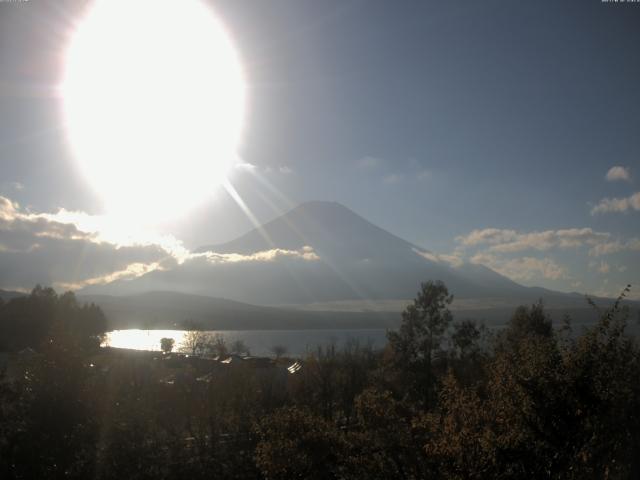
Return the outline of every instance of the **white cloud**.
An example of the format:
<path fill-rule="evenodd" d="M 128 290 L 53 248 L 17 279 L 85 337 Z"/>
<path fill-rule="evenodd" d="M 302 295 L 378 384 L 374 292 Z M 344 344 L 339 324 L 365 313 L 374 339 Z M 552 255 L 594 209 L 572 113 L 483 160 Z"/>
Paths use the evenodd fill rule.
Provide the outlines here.
<path fill-rule="evenodd" d="M 625 284 L 614 286 L 609 286 L 609 280 L 605 278 L 601 287 L 597 290 L 592 292 L 593 296 L 612 298 L 616 298 L 622 293 L 626 286 Z M 632 289 L 626 296 L 626 299 L 636 301 L 640 300 L 640 292 Z"/>
<path fill-rule="evenodd" d="M 140 242 L 123 242 L 119 244 L 105 240 L 97 231 L 81 228 L 82 221 L 88 223 L 89 215 L 79 212 L 68 212 L 62 210 L 56 214 L 45 214 L 29 212 L 7 198 L 0 196 L 0 281 L 0 287 L 12 285 L 28 289 L 39 283 L 63 287 L 67 285 L 84 285 L 98 282 L 120 272 L 135 274 L 138 265 L 150 265 L 167 266 L 177 263 L 171 252 L 156 244 Z M 72 219 L 82 220 L 75 224 Z M 102 221 L 95 219 L 96 225 Z"/>
<path fill-rule="evenodd" d="M 417 254 L 433 262 L 438 263 L 445 263 L 449 265 L 454 267 L 458 267 L 462 266 L 464 262 L 463 258 L 455 253 L 451 254 L 437 254 L 413 248 L 413 251 Z"/>
<path fill-rule="evenodd" d="M 255 252 L 251 254 L 227 253 L 220 253 L 209 251 L 190 255 L 189 259 L 205 258 L 209 263 L 217 264 L 222 263 L 255 262 L 271 262 L 285 258 L 299 259 L 309 261 L 315 261 L 320 259 L 311 246 L 305 246 L 299 250 L 289 250 L 276 248 L 264 251 Z"/>
<path fill-rule="evenodd" d="M 489 228 L 474 230 L 466 235 L 456 237 L 456 241 L 464 247 L 488 247 L 487 252 L 498 253 L 514 253 L 526 251 L 547 251 L 555 249 L 565 249 L 585 247 L 590 247 L 588 251 L 589 256 L 594 257 L 613 254 L 624 251 L 640 251 L 640 239 L 635 237 L 626 240 L 614 239 L 609 232 L 599 232 L 589 228 L 580 228 L 551 230 L 525 233 L 504 229 Z"/>
<path fill-rule="evenodd" d="M 623 213 L 631 210 L 640 211 L 640 192 L 636 192 L 628 197 L 622 198 L 603 198 L 598 204 L 592 208 L 591 213 L 593 215 L 604 213 L 614 212 Z"/>
<path fill-rule="evenodd" d="M 589 255 L 597 257 L 598 256 L 607 255 L 617 253 L 624 250 L 625 248 L 624 244 L 618 240 L 613 240 L 615 241 L 606 242 L 596 245 L 589 250 Z"/>
<path fill-rule="evenodd" d="M 18 204 L 13 202 L 9 199 L 0 195 L 0 219 L 9 219 L 14 217 L 17 213 L 17 209 L 19 208 Z"/>
<path fill-rule="evenodd" d="M 239 170 L 243 170 L 251 172 L 255 171 L 258 167 L 256 165 L 249 162 L 240 162 L 235 165 L 235 168 Z"/>
<path fill-rule="evenodd" d="M 175 237 L 157 235 L 137 231 L 134 226 L 124 226 L 102 216 L 93 216 L 83 212 L 71 212 L 63 209 L 55 213 L 34 213 L 26 210 L 7 198 L 0 196 L 0 288 L 9 286 L 29 289 L 38 283 L 52 285 L 57 288 L 67 288 L 78 289 L 93 285 L 102 285 L 118 280 L 132 279 L 157 270 L 169 270 L 187 262 L 203 260 L 210 264 L 222 264 L 242 262 L 272 262 L 290 259 L 313 261 L 320 259 L 311 247 L 304 247 L 299 250 L 274 249 L 245 255 L 241 254 L 208 252 L 196 254 L 189 251 Z"/>
<path fill-rule="evenodd" d="M 487 228 L 485 229 L 476 229 L 466 235 L 455 237 L 456 242 L 460 243 L 465 246 L 474 246 L 482 244 L 498 244 L 513 241 L 519 234 L 513 230 L 506 230 L 494 228 Z"/>
<path fill-rule="evenodd" d="M 608 171 L 605 177 L 607 181 L 616 181 L 620 180 L 625 181 L 631 181 L 631 175 L 629 169 L 625 167 L 619 166 L 612 166 Z"/>
<path fill-rule="evenodd" d="M 513 280 L 530 280 L 538 278 L 556 280 L 570 278 L 567 273 L 566 269 L 551 259 L 547 258 L 540 259 L 532 257 L 525 257 L 510 259 L 506 259 L 493 255 L 485 253 L 479 253 L 471 258 L 471 262 L 484 265 Z"/>
<path fill-rule="evenodd" d="M 262 166 L 262 167 L 252 163 L 244 161 L 236 163 L 234 168 L 240 172 L 246 172 L 254 174 L 261 172 L 268 174 L 276 173 L 280 173 L 284 175 L 288 175 L 294 173 L 294 170 L 288 165 L 281 165 L 277 167 L 268 166 Z"/>
<path fill-rule="evenodd" d="M 605 274 L 610 272 L 610 265 L 607 263 L 603 261 L 600 264 L 599 268 L 598 266 L 598 272 Z"/>
<path fill-rule="evenodd" d="M 594 269 L 600 273 L 605 274 L 606 274 L 610 272 L 610 266 L 607 262 L 603 261 L 600 261 L 600 263 L 595 262 L 591 262 L 589 263 L 589 267 L 590 269 Z"/>
<path fill-rule="evenodd" d="M 240 172 L 244 172 L 252 174 L 257 174 L 262 173 L 271 175 L 272 174 L 276 174 L 289 175 L 294 173 L 294 169 L 288 165 L 280 165 L 276 167 L 270 165 L 264 166 L 260 166 L 253 164 L 249 162 L 240 162 L 235 165 L 236 170 Z"/>
<path fill-rule="evenodd" d="M 169 235 L 159 235 L 149 231 L 140 229 L 135 222 L 130 222 L 101 215 L 92 215 L 85 212 L 60 209 L 55 213 L 34 213 L 22 208 L 16 203 L 5 197 L 0 196 L 0 222 L 4 222 L 5 226 L 15 222 L 23 222 L 29 224 L 39 224 L 41 228 L 33 234 L 40 237 L 84 239 L 98 243 L 104 242 L 111 243 L 118 247 L 133 246 L 159 245 L 177 255 L 186 251 L 180 241 Z"/>
<path fill-rule="evenodd" d="M 87 286 L 104 285 L 119 280 L 127 280 L 139 277 L 147 273 L 164 269 L 160 263 L 156 262 L 148 264 L 139 262 L 127 265 L 124 269 L 107 274 L 82 280 L 83 281 L 66 283 L 67 282 L 55 282 L 55 286 L 65 290 L 78 290 Z"/>
<path fill-rule="evenodd" d="M 589 251 L 589 255 L 595 257 L 605 255 L 613 254 L 624 251 L 640 251 L 640 238 L 635 237 L 625 241 L 615 240 L 595 245 Z"/>
<path fill-rule="evenodd" d="M 611 233 L 593 230 L 592 228 L 573 228 L 541 231 L 523 232 L 511 229 L 486 228 L 474 230 L 467 234 L 456 237 L 457 247 L 456 252 L 459 257 L 467 258 L 474 263 L 480 263 L 516 281 L 543 280 L 555 280 L 576 281 L 567 268 L 555 255 L 534 254 L 534 252 L 556 252 L 572 250 L 571 255 L 581 254 L 593 258 L 587 265 L 589 270 L 605 275 L 621 271 L 615 264 L 596 258 L 623 252 L 640 252 L 640 238 L 616 238 Z"/>
<path fill-rule="evenodd" d="M 489 228 L 480 230 L 474 230 L 467 235 L 456 237 L 456 241 L 464 246 L 470 246 L 489 245 L 489 250 L 494 252 L 511 253 L 529 250 L 545 251 L 556 248 L 573 248 L 588 245 L 598 245 L 610 239 L 610 233 L 594 231 L 590 228 L 576 228 L 523 233 L 512 230 Z"/>

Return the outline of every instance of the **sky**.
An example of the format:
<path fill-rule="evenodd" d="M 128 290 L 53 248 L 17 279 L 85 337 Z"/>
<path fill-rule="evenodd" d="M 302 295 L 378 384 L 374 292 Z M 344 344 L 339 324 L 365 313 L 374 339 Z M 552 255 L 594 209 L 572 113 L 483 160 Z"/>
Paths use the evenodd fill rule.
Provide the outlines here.
<path fill-rule="evenodd" d="M 179 217 L 168 220 L 124 242 L 103 222 L 104 204 L 80 172 L 65 133 L 57 91 L 71 34 L 88 1 L 46 1 L 0 2 L 0 271 L 0 288 L 29 288 L 35 280 L 64 287 L 111 275 L 136 275 L 148 270 L 168 249 L 180 256 L 199 246 L 225 242 L 307 200 L 338 201 L 379 226 L 440 256 L 482 263 L 523 284 L 614 296 L 628 283 L 640 286 L 640 79 L 640 3 L 606 3 L 599 0 L 514 2 L 505 0 L 440 2 L 235 0 L 208 2 L 232 40 L 247 81 L 246 113 L 238 153 L 238 163 L 228 175 L 245 209 L 222 187 L 213 188 L 209 199 Z M 65 278 L 61 260 L 80 253 L 93 261 L 72 282 Z M 34 237 L 51 243 L 28 251 Z M 77 250 L 82 238 L 92 245 Z"/>

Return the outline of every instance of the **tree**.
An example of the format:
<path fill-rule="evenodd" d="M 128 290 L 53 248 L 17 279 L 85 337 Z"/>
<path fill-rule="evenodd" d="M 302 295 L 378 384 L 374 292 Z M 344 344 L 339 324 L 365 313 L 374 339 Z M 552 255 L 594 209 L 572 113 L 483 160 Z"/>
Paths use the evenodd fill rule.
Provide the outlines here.
<path fill-rule="evenodd" d="M 250 355 L 250 350 L 243 340 L 241 339 L 237 339 L 232 342 L 232 343 L 230 347 L 230 352 L 237 355 Z"/>
<path fill-rule="evenodd" d="M 173 338 L 169 338 L 165 337 L 160 340 L 161 350 L 166 354 L 171 353 L 175 343 L 175 341 Z"/>
<path fill-rule="evenodd" d="M 52 288 L 44 288 L 38 285 L 32 290 L 31 295 L 12 299 L 0 307 L 0 350 L 18 350 L 28 347 L 39 349 L 53 342 L 66 344 L 68 348 L 95 349 L 100 345 L 108 326 L 106 319 L 100 308 L 93 304 L 81 305 L 71 291 L 58 296 Z"/>
<path fill-rule="evenodd" d="M 392 392 L 379 390 L 375 388 L 368 388 L 355 398 L 356 421 L 347 436 L 351 448 L 345 455 L 348 469 L 351 474 L 348 478 L 386 479 L 397 478 L 427 478 L 425 456 L 424 451 L 415 439 L 412 430 L 412 420 L 403 404 L 393 398 Z"/>
<path fill-rule="evenodd" d="M 287 354 L 288 350 L 284 345 L 274 345 L 270 348 L 270 352 L 277 358 L 275 359 L 279 359 L 282 357 Z"/>
<path fill-rule="evenodd" d="M 255 429 L 259 440 L 255 452 L 256 464 L 266 478 L 277 479 L 329 479 L 340 478 L 338 461 L 346 449 L 343 435 L 333 424 L 303 408 L 289 407 L 278 410 L 260 420 Z"/>
<path fill-rule="evenodd" d="M 487 354 L 487 341 L 491 338 L 484 325 L 478 326 L 476 322 L 472 320 L 463 320 L 465 321 L 454 323 L 450 337 L 451 350 L 448 355 L 449 361 L 449 368 L 453 369 L 458 379 L 462 381 L 465 385 L 470 385 L 478 382 L 484 374 L 484 360 Z"/>
<path fill-rule="evenodd" d="M 14 380 L 8 385 L 0 386 L 0 470 L 4 479 L 39 478 L 61 478 L 76 479 L 92 477 L 95 472 L 95 465 L 100 428 L 97 390 L 102 389 L 95 370 L 87 361 L 92 352 L 75 346 L 73 336 L 63 338 L 56 336 L 48 343 L 39 347 L 38 354 L 26 359 L 27 374 Z M 13 389 L 7 392 L 6 387 Z"/>
<path fill-rule="evenodd" d="M 107 320 L 100 308 L 93 303 L 89 304 L 80 305 L 74 293 L 69 291 L 59 296 L 55 310 L 55 316 L 51 331 L 51 336 L 59 342 L 65 342 L 70 346 L 82 348 L 95 349 L 102 343 L 107 327 Z"/>
<path fill-rule="evenodd" d="M 201 353 L 205 345 L 207 339 L 207 335 L 205 332 L 198 330 L 190 330 L 185 332 L 180 347 L 181 351 L 189 353 L 194 356 Z"/>
<path fill-rule="evenodd" d="M 219 356 L 220 357 L 224 357 L 228 355 L 229 349 L 225 338 L 223 334 L 218 332 L 213 335 L 208 335 L 206 339 L 206 346 L 205 348 L 208 353 Z"/>
<path fill-rule="evenodd" d="M 516 310 L 512 323 L 491 359 L 486 364 L 487 380 L 476 385 L 463 386 L 452 373 L 444 379 L 438 409 L 424 415 L 414 423 L 428 433 L 425 437 L 425 450 L 438 468 L 438 478 L 567 478 L 639 478 L 640 464 L 637 454 L 640 442 L 640 347 L 635 339 L 624 334 L 629 312 L 619 303 L 628 291 L 627 287 L 614 306 L 602 314 L 599 322 L 571 341 L 564 342 L 545 327 L 550 319 L 539 304 L 530 310 L 524 307 Z"/>
<path fill-rule="evenodd" d="M 501 332 L 497 347 L 510 349 L 517 348 L 517 345 L 524 340 L 526 341 L 533 336 L 537 337 L 548 338 L 553 337 L 553 329 L 551 319 L 545 310 L 541 299 L 530 307 L 520 306 L 516 309 L 509 322 L 508 328 Z"/>
<path fill-rule="evenodd" d="M 440 350 L 443 337 L 452 320 L 452 315 L 448 307 L 453 300 L 453 296 L 449 294 L 447 287 L 440 281 L 422 283 L 421 288 L 412 304 L 407 307 L 402 314 L 402 322 L 399 331 L 392 331 L 387 334 L 392 357 L 392 363 L 395 368 L 409 376 L 403 380 L 411 382 L 415 393 L 423 398 L 426 404 L 430 404 L 433 378 L 432 366 L 435 353 Z"/>
<path fill-rule="evenodd" d="M 483 327 L 478 327 L 475 321 L 471 320 L 467 320 L 453 325 L 453 332 L 451 335 L 451 343 L 457 354 L 460 358 L 464 358 L 479 348 L 478 344 L 481 338 L 484 328 Z"/>

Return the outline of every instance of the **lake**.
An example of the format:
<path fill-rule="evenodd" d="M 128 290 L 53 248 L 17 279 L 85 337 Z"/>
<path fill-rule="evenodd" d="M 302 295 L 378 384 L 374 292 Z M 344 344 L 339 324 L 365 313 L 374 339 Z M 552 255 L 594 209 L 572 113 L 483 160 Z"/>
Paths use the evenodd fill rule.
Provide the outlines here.
<path fill-rule="evenodd" d="M 210 334 L 221 334 L 229 345 L 236 340 L 242 340 L 249 349 L 252 355 L 261 356 L 272 356 L 271 348 L 277 345 L 287 348 L 287 355 L 296 356 L 302 356 L 319 345 L 325 346 L 333 343 L 340 347 L 350 340 L 357 340 L 362 345 L 370 344 L 377 349 L 383 348 L 386 344 L 386 329 L 377 328 L 375 329 L 316 329 L 294 330 L 228 330 L 206 331 Z M 158 330 L 124 329 L 108 332 L 103 346 L 139 350 L 160 351 L 160 339 L 166 337 L 175 339 L 175 350 L 179 350 L 186 330 Z M 572 321 L 573 336 L 581 334 L 587 326 L 594 326 L 594 320 L 588 321 Z M 629 322 L 627 333 L 635 336 L 640 334 L 640 326 L 634 322 Z M 487 325 L 490 330 L 504 328 L 504 324 Z M 559 328 L 562 324 L 557 322 L 554 327 Z"/>
<path fill-rule="evenodd" d="M 271 348 L 276 345 L 284 346 L 287 350 L 287 354 L 293 356 L 301 356 L 319 345 L 326 346 L 334 342 L 338 348 L 351 340 L 358 340 L 362 346 L 369 343 L 375 348 L 382 348 L 386 343 L 386 329 L 359 329 L 355 330 L 339 329 L 320 329 L 316 330 L 276 330 L 208 331 L 209 334 L 222 334 L 229 345 L 236 340 L 242 340 L 248 347 L 252 355 L 261 356 L 271 356 Z M 160 338 L 172 338 L 176 341 L 174 350 L 178 350 L 186 331 L 182 330 L 151 330 L 127 329 L 108 332 L 103 346 L 141 350 L 160 350 Z"/>

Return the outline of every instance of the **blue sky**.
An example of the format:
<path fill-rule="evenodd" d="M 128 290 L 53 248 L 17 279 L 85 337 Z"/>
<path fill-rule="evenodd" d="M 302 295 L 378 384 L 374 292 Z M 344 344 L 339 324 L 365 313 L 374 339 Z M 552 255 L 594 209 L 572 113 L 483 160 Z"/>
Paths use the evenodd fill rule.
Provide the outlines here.
<path fill-rule="evenodd" d="M 640 144 L 640 30 L 640 4 L 614 4 L 597 1 L 489 1 L 423 2 L 353 1 L 330 2 L 272 0 L 263 2 L 231 0 L 211 3 L 232 37 L 245 70 L 248 86 L 247 118 L 239 154 L 246 165 L 232 171 L 231 180 L 259 221 L 266 221 L 299 202 L 315 199 L 338 201 L 393 233 L 437 253 L 480 261 L 523 283 L 570 291 L 615 294 L 626 283 L 640 285 L 640 195 Z M 70 24 L 86 1 L 0 3 L 0 194 L 30 213 L 54 213 L 61 208 L 99 216 L 102 205 L 76 169 L 60 126 L 60 102 L 49 91 L 60 79 L 62 58 Z M 250 221 L 225 191 L 216 191 L 208 204 L 162 226 L 161 231 L 183 241 L 187 248 L 229 240 L 252 227 Z"/>

